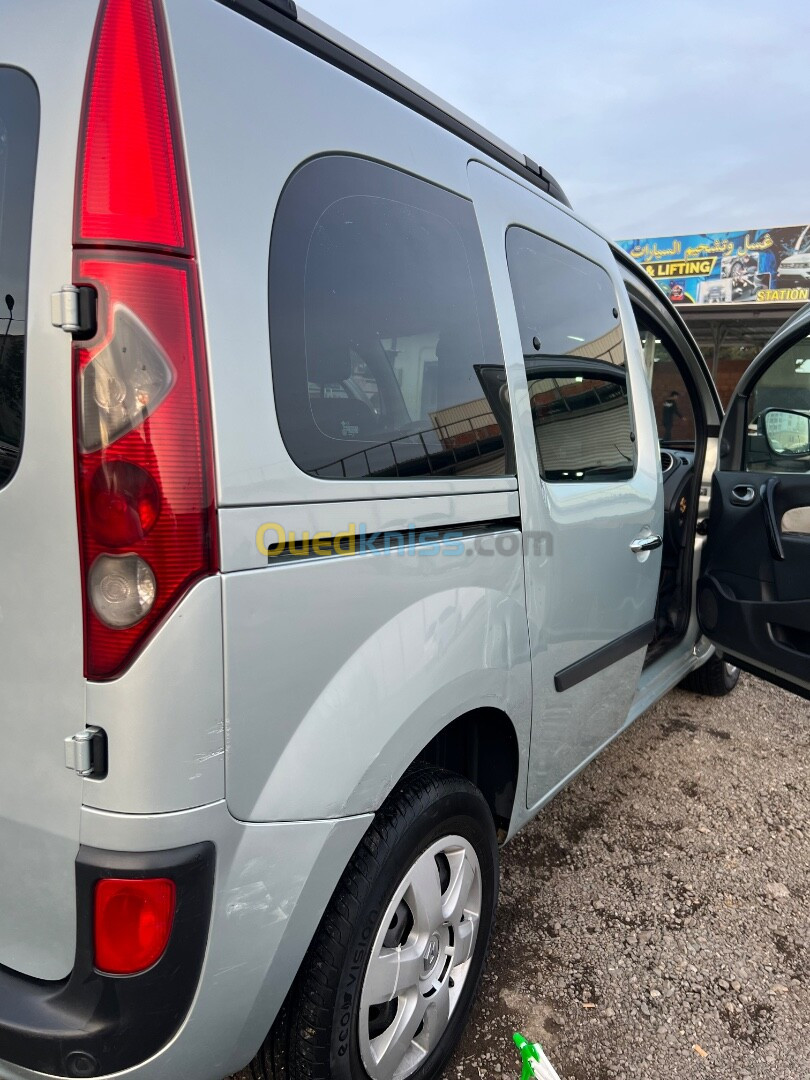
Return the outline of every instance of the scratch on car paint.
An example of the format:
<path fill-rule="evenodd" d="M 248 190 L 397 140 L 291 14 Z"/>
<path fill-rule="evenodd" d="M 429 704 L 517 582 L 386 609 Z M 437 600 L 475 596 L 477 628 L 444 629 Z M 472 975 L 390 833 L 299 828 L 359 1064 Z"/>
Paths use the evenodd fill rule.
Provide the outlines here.
<path fill-rule="evenodd" d="M 263 881 L 257 881 L 244 885 L 239 885 L 230 890 L 228 899 L 226 903 L 226 916 L 231 916 L 248 911 L 265 911 L 270 909 L 270 899 L 266 885 Z"/>
<path fill-rule="evenodd" d="M 243 961 L 236 964 L 228 965 L 217 970 L 215 977 L 216 978 L 238 971 L 248 966 L 248 961 Z"/>
<path fill-rule="evenodd" d="M 213 751 L 206 753 L 195 755 L 194 760 L 196 764 L 202 764 L 215 759 L 224 755 L 224 747 L 221 747 Z"/>
<path fill-rule="evenodd" d="M 225 907 L 226 917 L 239 916 L 249 913 L 267 912 L 268 916 L 263 921 L 266 925 L 288 920 L 289 912 L 279 905 L 274 905 L 267 887 L 262 880 L 245 885 L 237 886 L 230 891 Z"/>

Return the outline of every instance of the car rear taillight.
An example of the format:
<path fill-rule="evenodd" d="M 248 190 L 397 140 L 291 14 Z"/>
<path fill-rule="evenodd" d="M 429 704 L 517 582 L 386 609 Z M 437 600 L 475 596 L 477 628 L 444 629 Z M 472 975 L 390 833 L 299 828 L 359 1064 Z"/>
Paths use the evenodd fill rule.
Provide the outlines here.
<path fill-rule="evenodd" d="M 158 961 L 164 952 L 170 938 L 176 903 L 176 888 L 174 882 L 166 878 L 140 879 L 110 879 L 99 880 L 95 886 L 93 928 L 94 950 L 94 965 L 97 970 L 112 974 L 129 975 L 144 971 Z"/>
<path fill-rule="evenodd" d="M 191 239 L 187 213 L 187 189 L 178 136 L 177 111 L 171 72 L 167 62 L 165 30 L 159 0 L 102 0 L 96 27 L 84 103 L 79 166 L 80 196 L 76 204 L 76 243 L 85 244 L 104 242 L 117 246 L 153 247 L 191 254 Z"/>
<path fill-rule="evenodd" d="M 74 280 L 94 287 L 98 295 L 97 332 L 92 340 L 74 343 L 76 476 L 85 614 L 85 674 L 91 678 L 110 678 L 121 672 L 190 585 L 217 570 L 212 441 L 200 299 L 175 94 L 160 0 L 102 0 L 88 71 L 79 154 L 74 239 Z"/>

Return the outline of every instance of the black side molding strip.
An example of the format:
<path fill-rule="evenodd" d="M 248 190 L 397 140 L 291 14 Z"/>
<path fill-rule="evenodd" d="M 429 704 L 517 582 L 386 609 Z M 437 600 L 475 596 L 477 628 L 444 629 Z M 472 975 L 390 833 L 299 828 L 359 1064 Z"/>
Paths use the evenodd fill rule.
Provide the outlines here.
<path fill-rule="evenodd" d="M 555 689 L 562 693 L 649 644 L 653 639 L 655 631 L 655 620 L 650 620 L 563 669 L 555 675 Z"/>
<path fill-rule="evenodd" d="M 521 162 L 444 110 L 423 98 L 417 93 L 296 20 L 293 5 L 281 0 L 218 0 L 222 4 L 258 24 L 277 33 L 313 54 L 379 91 L 459 137 L 567 207 L 571 205 L 563 190 L 551 174 L 528 158 Z"/>

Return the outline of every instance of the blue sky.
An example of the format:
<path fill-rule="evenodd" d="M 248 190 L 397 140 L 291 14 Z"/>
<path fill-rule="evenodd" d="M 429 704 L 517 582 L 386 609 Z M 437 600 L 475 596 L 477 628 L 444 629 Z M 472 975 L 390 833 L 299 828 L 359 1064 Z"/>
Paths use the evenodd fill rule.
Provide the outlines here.
<path fill-rule="evenodd" d="M 810 221 L 810 3 L 804 0 L 765 3 L 748 0 L 612 0 L 490 0 L 411 0 L 406 4 L 380 0 L 303 0 L 302 6 L 387 59 L 548 168 L 559 179 L 579 213 L 615 238 L 778 226 Z"/>

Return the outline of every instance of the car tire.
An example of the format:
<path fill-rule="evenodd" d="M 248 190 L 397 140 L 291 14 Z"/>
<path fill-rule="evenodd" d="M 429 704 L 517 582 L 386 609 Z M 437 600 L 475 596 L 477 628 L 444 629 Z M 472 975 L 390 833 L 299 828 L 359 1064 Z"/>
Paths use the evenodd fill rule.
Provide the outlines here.
<path fill-rule="evenodd" d="M 736 686 L 740 676 L 740 669 L 714 655 L 710 660 L 697 669 L 689 673 L 683 680 L 681 684 L 684 689 L 702 695 L 717 697 L 728 695 Z"/>
<path fill-rule="evenodd" d="M 498 844 L 492 813 L 480 790 L 460 776 L 426 765 L 411 770 L 381 808 L 348 866 L 330 902 L 279 1017 L 253 1065 L 253 1076 L 275 1080 L 376 1080 L 386 1072 L 397 1080 L 431 1080 L 440 1076 L 463 1031 L 482 974 L 491 935 L 498 892 Z"/>

